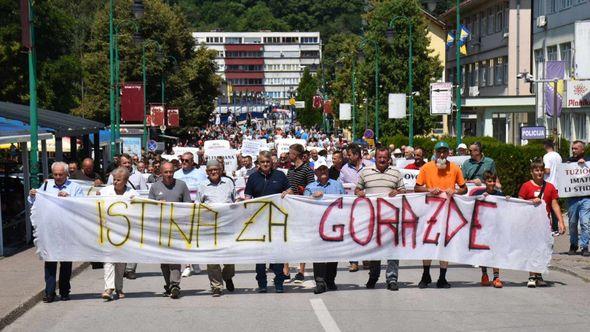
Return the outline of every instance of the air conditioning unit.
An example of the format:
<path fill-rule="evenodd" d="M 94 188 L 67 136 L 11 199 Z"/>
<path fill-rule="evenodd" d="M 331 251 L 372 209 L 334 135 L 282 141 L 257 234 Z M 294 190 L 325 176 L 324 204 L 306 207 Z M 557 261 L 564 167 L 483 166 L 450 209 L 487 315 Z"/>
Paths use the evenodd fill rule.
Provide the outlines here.
<path fill-rule="evenodd" d="M 469 89 L 469 96 L 472 97 L 477 97 L 479 94 L 479 90 L 478 86 L 470 86 Z"/>
<path fill-rule="evenodd" d="M 544 15 L 540 15 L 542 16 L 538 16 L 537 19 L 536 24 L 537 28 L 542 28 L 546 27 L 547 23 L 547 17 Z"/>

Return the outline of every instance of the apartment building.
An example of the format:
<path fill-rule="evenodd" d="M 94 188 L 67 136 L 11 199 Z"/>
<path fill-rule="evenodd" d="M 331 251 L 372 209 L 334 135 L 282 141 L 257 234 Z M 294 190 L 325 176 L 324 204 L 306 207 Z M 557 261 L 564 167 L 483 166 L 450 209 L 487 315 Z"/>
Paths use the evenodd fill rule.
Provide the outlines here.
<path fill-rule="evenodd" d="M 533 24 L 532 49 L 533 68 L 532 73 L 536 79 L 545 79 L 545 67 L 546 61 L 564 61 L 566 69 L 565 75 L 567 79 L 590 80 L 582 74 L 583 70 L 587 72 L 590 65 L 590 59 L 581 55 L 576 49 L 587 47 L 590 42 L 590 38 L 576 35 L 576 26 L 584 25 L 587 34 L 590 27 L 590 0 L 533 0 Z M 565 103 L 561 117 L 557 120 L 558 131 L 563 137 L 569 140 L 574 140 L 578 139 L 586 141 L 590 140 L 590 105 L 584 104 L 578 107 L 571 107 Z M 537 99 L 539 123 L 552 130 L 555 126 L 555 122 L 543 115 L 545 101 L 542 93 L 537 93 Z M 590 83 L 585 83 L 585 86 L 590 86 Z M 538 85 L 540 92 L 542 85 Z"/>
<path fill-rule="evenodd" d="M 462 88 L 462 123 L 464 136 L 490 136 L 506 142 L 520 144 L 520 126 L 535 124 L 535 99 L 528 83 L 517 79 L 518 72 L 531 71 L 531 25 L 532 19 L 531 0 L 468 0 L 462 2 L 460 6 L 461 23 L 471 31 L 471 36 L 467 44 L 467 54 L 460 57 L 461 79 L 459 83 Z M 455 46 L 447 50 L 445 69 L 447 81 L 456 83 L 456 67 Z M 442 14 L 439 18 L 446 23 L 449 31 L 455 29 L 456 13 L 454 8 Z M 452 113 L 451 125 L 456 122 L 456 112 Z"/>
<path fill-rule="evenodd" d="M 262 93 L 268 103 L 286 106 L 297 88 L 305 68 L 309 68 L 313 75 L 317 72 L 321 59 L 321 41 L 319 32 L 272 32 L 268 31 L 254 32 L 194 32 L 193 36 L 197 46 L 203 44 L 207 47 L 217 51 L 216 61 L 218 66 L 217 74 L 221 76 L 227 85 L 231 86 L 232 92 L 253 93 Z M 224 104 L 227 100 L 227 89 L 224 89 L 220 102 Z"/>

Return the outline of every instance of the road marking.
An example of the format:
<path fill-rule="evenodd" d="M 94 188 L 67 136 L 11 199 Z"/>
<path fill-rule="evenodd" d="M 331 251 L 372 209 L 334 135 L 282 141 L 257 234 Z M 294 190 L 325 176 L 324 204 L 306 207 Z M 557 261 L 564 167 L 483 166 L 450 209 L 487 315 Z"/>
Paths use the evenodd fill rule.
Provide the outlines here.
<path fill-rule="evenodd" d="M 327 308 L 322 299 L 318 298 L 310 299 L 311 305 L 320 323 L 326 332 L 341 332 L 337 324 L 329 312 Z"/>

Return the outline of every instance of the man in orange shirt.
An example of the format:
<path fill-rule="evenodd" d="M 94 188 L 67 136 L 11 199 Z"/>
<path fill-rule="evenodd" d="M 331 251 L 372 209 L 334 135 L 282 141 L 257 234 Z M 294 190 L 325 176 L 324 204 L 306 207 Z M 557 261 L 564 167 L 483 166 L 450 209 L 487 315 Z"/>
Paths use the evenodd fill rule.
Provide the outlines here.
<path fill-rule="evenodd" d="M 438 195 L 444 192 L 449 196 L 456 194 L 461 195 L 467 193 L 467 187 L 460 168 L 447 160 L 450 148 L 448 144 L 443 141 L 438 141 L 435 146 L 435 159 L 425 164 L 420 170 L 414 190 L 416 192 L 427 192 L 433 195 Z M 423 260 L 423 274 L 418 286 L 426 289 L 431 281 L 430 270 L 431 260 Z M 437 283 L 437 288 L 450 288 L 451 286 L 446 279 L 446 273 L 448 265 L 448 261 L 440 261 L 440 274 Z"/>

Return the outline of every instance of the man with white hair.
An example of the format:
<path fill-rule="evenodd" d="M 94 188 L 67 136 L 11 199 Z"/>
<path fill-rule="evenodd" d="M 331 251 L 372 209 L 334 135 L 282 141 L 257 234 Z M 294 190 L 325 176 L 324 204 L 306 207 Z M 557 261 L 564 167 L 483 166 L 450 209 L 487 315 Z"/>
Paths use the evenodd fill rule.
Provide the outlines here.
<path fill-rule="evenodd" d="M 51 166 L 52 175 L 53 179 L 48 179 L 43 183 L 39 189 L 31 189 L 29 193 L 28 202 L 34 204 L 37 192 L 42 192 L 49 195 L 61 197 L 83 197 L 84 193 L 81 186 L 69 180 L 68 164 L 61 162 L 54 162 Z M 43 302 L 48 303 L 53 302 L 56 296 L 57 262 L 45 262 L 45 290 L 43 298 Z M 72 269 L 72 262 L 60 262 L 59 289 L 61 301 L 66 301 L 70 299 L 69 293 L 71 288 L 70 281 Z"/>
<path fill-rule="evenodd" d="M 320 156 L 317 149 L 313 147 L 310 151 L 310 157 L 309 161 L 310 163 L 310 167 L 313 169 L 317 168 L 321 166 L 327 166 L 327 164 L 326 159 L 322 156 Z"/>

